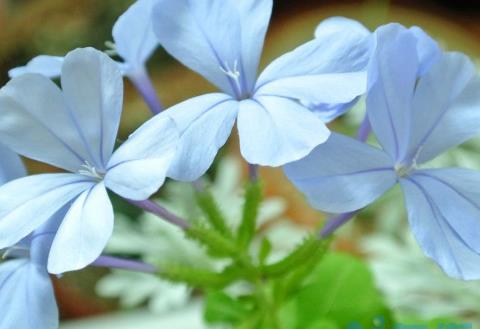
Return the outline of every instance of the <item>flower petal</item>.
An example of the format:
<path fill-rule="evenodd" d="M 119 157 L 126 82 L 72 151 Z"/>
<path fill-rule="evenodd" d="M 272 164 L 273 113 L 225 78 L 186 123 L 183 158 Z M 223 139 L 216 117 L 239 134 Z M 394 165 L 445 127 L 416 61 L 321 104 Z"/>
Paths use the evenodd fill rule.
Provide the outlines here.
<path fill-rule="evenodd" d="M 178 129 L 175 123 L 165 112 L 148 121 L 135 131 L 123 145 L 116 150 L 111 159 L 105 181 L 107 187 L 125 198 L 136 200 L 145 200 L 158 190 L 165 180 L 167 172 L 176 154 L 178 147 L 180 138 Z"/>
<path fill-rule="evenodd" d="M 107 243 L 112 233 L 114 216 L 112 205 L 109 199 L 104 183 L 99 183 L 87 190 L 83 192 L 75 201 L 67 213 L 54 239 L 51 249 L 48 262 L 48 271 L 53 274 L 60 274 L 69 271 L 81 269 L 87 266 L 95 260 L 101 254 Z"/>
<path fill-rule="evenodd" d="M 153 20 L 154 30 L 162 46 L 174 57 L 186 66 L 200 74 L 223 91 L 232 95 L 236 93 L 235 86 L 223 71 L 233 71 L 236 64 L 241 73 L 243 73 L 242 50 L 242 35 L 239 11 L 233 1 L 227 0 L 194 1 L 190 0 L 159 0 L 153 11 Z"/>
<path fill-rule="evenodd" d="M 417 42 L 417 51 L 419 58 L 420 66 L 420 70 L 419 74 L 422 75 L 430 69 L 431 65 L 442 57 L 442 51 L 440 47 L 437 42 L 433 39 L 419 27 L 414 26 L 408 29 L 416 36 Z"/>
<path fill-rule="evenodd" d="M 177 105 L 165 111 L 175 122 L 181 134 L 179 148 L 176 156 L 168 172 L 168 176 L 174 179 L 184 181 L 192 181 L 197 179 L 206 172 L 211 165 L 218 151 L 226 142 L 230 134 L 238 112 L 238 102 L 234 100 L 228 95 L 218 93 L 216 94 L 209 94 L 193 98 Z"/>
<path fill-rule="evenodd" d="M 130 6 L 128 10 L 122 14 L 116 22 L 113 28 L 113 36 L 118 54 L 124 59 L 127 66 L 127 71 L 134 71 L 143 67 L 145 63 L 159 44 L 158 40 L 153 31 L 153 23 L 151 18 L 153 7 L 157 0 L 138 0 Z"/>
<path fill-rule="evenodd" d="M 298 189 L 304 193 L 313 207 L 326 212 L 335 213 L 342 213 L 357 210 L 366 206 L 382 195 L 396 183 L 396 177 L 391 159 L 385 153 L 378 149 L 345 136 L 332 133 L 327 142 L 318 146 L 308 156 L 301 160 L 285 166 L 285 173 Z"/>
<path fill-rule="evenodd" d="M 16 152 L 29 158 L 47 163 L 71 171 L 77 171 L 88 157 L 88 155 L 72 121 L 67 113 L 61 91 L 51 80 L 41 75 L 26 74 L 12 80 L 0 90 L 0 138 L 2 143 Z"/>
<path fill-rule="evenodd" d="M 332 35 L 341 34 L 354 34 L 360 37 L 368 37 L 371 33 L 364 25 L 359 22 L 355 20 L 344 17 L 338 16 L 336 17 L 331 17 L 324 20 L 318 25 L 315 31 L 315 37 L 319 39 L 328 38 Z"/>
<path fill-rule="evenodd" d="M 9 149 L 4 146 L 0 144 L 0 185 L 1 185 L 9 181 L 26 175 L 26 170 L 24 165 L 19 156 Z"/>
<path fill-rule="evenodd" d="M 21 75 L 28 73 L 35 73 L 43 75 L 49 78 L 56 78 L 60 76 L 64 58 L 62 57 L 45 55 L 41 55 L 34 58 L 28 62 L 25 66 L 19 67 L 12 69 L 8 72 L 10 78 L 14 78 Z"/>
<path fill-rule="evenodd" d="M 25 237 L 44 223 L 62 207 L 81 193 L 92 186 L 93 182 L 80 175 L 68 174 L 44 174 L 42 175 L 36 175 L 18 179 L 8 183 L 0 187 L 0 249 L 12 246 Z"/>
<path fill-rule="evenodd" d="M 401 185 L 405 196 L 409 222 L 416 239 L 426 255 L 431 258 L 451 277 L 467 280 L 480 279 L 480 256 L 472 245 L 478 248 L 478 238 L 475 243 L 474 235 L 480 230 L 480 220 L 478 206 L 478 200 L 479 194 L 474 185 L 479 183 L 480 174 L 457 169 L 448 169 L 450 170 L 425 171 L 420 175 L 414 175 L 407 179 L 401 179 Z M 460 181 L 453 180 L 458 177 Z"/>
<path fill-rule="evenodd" d="M 328 28 L 326 32 L 321 34 L 322 38 L 317 38 L 300 46 L 294 50 L 280 57 L 271 63 L 261 74 L 258 80 L 256 88 L 258 89 L 264 85 L 279 79 L 334 73 L 345 73 L 365 71 L 370 55 L 372 43 L 370 34 L 366 34 L 363 32 L 352 33 L 351 24 L 339 24 L 333 29 Z M 329 26 L 328 21 L 326 26 Z"/>
<path fill-rule="evenodd" d="M 246 100 L 241 102 L 238 118 L 238 128 L 240 139 L 240 146 L 242 155 L 249 163 L 276 167 L 299 159 L 307 155 L 312 149 L 326 140 L 330 133 L 325 124 L 306 108 L 297 102 L 285 98 L 275 97 L 259 97 L 254 100 Z"/>
<path fill-rule="evenodd" d="M 358 97 L 353 100 L 347 103 L 333 104 L 320 103 L 302 102 L 303 105 L 308 108 L 320 119 L 325 123 L 329 123 L 331 122 L 351 109 L 358 101 L 360 97 Z"/>
<path fill-rule="evenodd" d="M 475 66 L 465 55 L 457 53 L 448 53 L 443 55 L 441 59 L 435 63 L 427 73 L 418 81 L 413 102 L 411 137 L 409 149 L 411 156 L 417 156 L 417 163 L 423 163 L 452 147 L 462 143 L 480 132 L 480 93 L 480 78 L 477 74 Z"/>
<path fill-rule="evenodd" d="M 240 1 L 234 1 L 234 3 L 237 7 L 240 15 L 241 31 L 241 41 L 242 55 L 248 90 L 253 90 L 257 75 L 257 71 L 263 48 L 265 37 L 272 12 L 273 0 L 244 0 Z"/>
<path fill-rule="evenodd" d="M 367 97 L 367 111 L 370 122 L 378 140 L 387 153 L 396 160 L 400 160 L 406 151 L 409 136 L 410 114 L 411 105 L 419 68 L 419 62 L 417 52 L 417 41 L 413 33 L 398 24 L 389 24 L 379 28 L 375 33 L 376 41 L 376 48 L 368 68 L 369 90 Z"/>
<path fill-rule="evenodd" d="M 365 71 L 359 72 L 335 73 L 328 73 L 284 78 L 273 81 L 263 86 L 256 91 L 255 97 L 262 96 L 277 96 L 291 98 L 314 103 L 333 104 L 343 104 L 351 102 L 366 91 L 367 81 L 367 75 Z"/>
<path fill-rule="evenodd" d="M 71 117 L 88 151 L 92 164 L 100 170 L 104 169 L 112 153 L 116 138 L 122 109 L 123 95 L 123 80 L 117 64 L 103 53 L 92 48 L 85 48 L 72 51 L 66 56 L 62 71 L 61 79 L 63 91 Z"/>
<path fill-rule="evenodd" d="M 59 314 L 52 285 L 47 271 L 25 260 L 13 260 L 0 264 L 0 306 L 2 310 L 2 315 L 0 318 L 0 327 L 5 328 L 28 329 L 34 328 L 51 329 L 57 329 L 59 325 Z"/>

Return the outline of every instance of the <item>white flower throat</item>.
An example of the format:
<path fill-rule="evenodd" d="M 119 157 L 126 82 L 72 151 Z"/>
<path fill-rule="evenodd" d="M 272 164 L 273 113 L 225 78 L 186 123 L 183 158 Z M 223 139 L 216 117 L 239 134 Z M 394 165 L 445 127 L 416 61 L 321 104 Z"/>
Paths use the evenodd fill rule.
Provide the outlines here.
<path fill-rule="evenodd" d="M 78 171 L 79 174 L 98 180 L 102 180 L 104 178 L 104 174 L 103 173 L 99 173 L 96 168 L 87 161 L 85 161 L 85 162 Z"/>
<path fill-rule="evenodd" d="M 239 67 L 238 60 L 233 61 L 233 67 L 229 67 L 231 66 L 226 62 L 225 61 L 223 66 L 220 66 L 220 70 L 227 76 L 234 85 L 235 86 L 232 86 L 237 97 L 241 97 L 244 93 L 244 89 L 242 88 L 241 77 L 241 72 L 239 71 Z"/>

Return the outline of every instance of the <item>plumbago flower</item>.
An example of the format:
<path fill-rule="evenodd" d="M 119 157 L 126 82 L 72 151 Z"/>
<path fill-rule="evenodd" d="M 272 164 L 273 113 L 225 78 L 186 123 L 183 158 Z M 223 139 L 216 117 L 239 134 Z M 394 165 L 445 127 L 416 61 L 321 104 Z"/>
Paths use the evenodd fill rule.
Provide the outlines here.
<path fill-rule="evenodd" d="M 271 166 L 278 166 L 304 157 L 316 146 L 324 142 L 330 134 L 323 121 L 300 102 L 326 105 L 345 104 L 354 100 L 366 90 L 366 75 L 365 68 L 369 57 L 370 33 L 358 23 L 345 19 L 333 19 L 323 22 L 316 31 L 319 37 L 282 56 L 272 63 L 256 78 L 259 61 L 272 9 L 272 0 L 213 0 L 203 1 L 181 0 L 158 0 L 153 10 L 153 20 L 154 30 L 162 46 L 174 57 L 191 69 L 202 75 L 222 91 L 193 98 L 170 108 L 167 112 L 175 121 L 182 132 L 180 149 L 169 176 L 178 180 L 194 180 L 203 174 L 209 167 L 218 151 L 226 142 L 237 119 L 241 153 L 248 163 Z"/>
<path fill-rule="evenodd" d="M 113 212 L 106 188 L 125 198 L 133 200 L 145 200 L 164 183 L 166 173 L 175 154 L 179 137 L 174 122 L 166 116 L 159 116 L 160 126 L 144 125 L 113 153 L 122 107 L 123 87 L 121 74 L 116 64 L 106 55 L 91 48 L 74 50 L 66 56 L 62 69 L 62 91 L 47 77 L 35 74 L 25 74 L 10 81 L 0 92 L 0 138 L 3 143 L 18 153 L 34 160 L 41 161 L 65 170 L 70 173 L 41 174 L 15 180 L 0 188 L 0 249 L 12 246 L 45 223 L 64 206 L 69 206 L 53 240 L 48 263 L 48 271 L 55 274 L 82 268 L 94 261 L 100 254 L 111 234 L 113 226 Z"/>
<path fill-rule="evenodd" d="M 117 62 L 123 75 L 129 78 L 141 93 L 144 98 L 154 113 L 159 113 L 162 109 L 160 103 L 148 77 L 145 67 L 147 61 L 159 44 L 154 32 L 151 17 L 152 8 L 156 0 L 138 0 L 123 14 L 120 16 L 114 25 L 112 33 L 114 42 L 114 53 L 120 56 L 123 61 Z M 35 73 L 42 74 L 50 78 L 56 78 L 60 76 L 64 58 L 65 57 L 41 55 L 32 59 L 26 66 L 14 68 L 9 71 L 9 75 L 11 78 L 19 76 L 26 73 Z"/>
<path fill-rule="evenodd" d="M 480 279 L 480 244 L 477 234 L 480 229 L 480 173 L 460 168 L 422 169 L 418 167 L 449 149 L 465 141 L 480 131 L 480 79 L 471 60 L 459 53 L 441 53 L 433 42 L 424 43 L 418 36 L 418 30 L 412 31 L 394 23 L 380 28 L 376 32 L 376 49 L 369 67 L 369 91 L 367 97 L 367 113 L 373 130 L 382 148 L 379 149 L 338 134 L 332 134 L 328 142 L 318 147 L 306 158 L 285 167 L 286 174 L 300 190 L 306 194 L 310 202 L 315 208 L 332 213 L 353 212 L 371 203 L 398 182 L 404 193 L 410 226 L 419 244 L 427 256 L 431 257 L 449 276 L 465 279 Z"/>

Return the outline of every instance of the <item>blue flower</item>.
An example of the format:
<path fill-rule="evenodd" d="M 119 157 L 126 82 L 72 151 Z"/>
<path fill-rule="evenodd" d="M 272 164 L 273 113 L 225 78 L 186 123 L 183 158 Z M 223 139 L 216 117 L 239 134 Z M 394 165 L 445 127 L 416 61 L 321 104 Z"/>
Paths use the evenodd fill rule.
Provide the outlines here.
<path fill-rule="evenodd" d="M 159 115 L 155 127 L 147 123 L 139 129 L 113 153 L 122 108 L 123 88 L 122 77 L 117 65 L 106 55 L 91 48 L 74 50 L 66 56 L 62 69 L 62 91 L 47 77 L 36 74 L 25 74 L 11 80 L 0 92 L 0 140 L 7 146 L 23 156 L 55 166 L 69 172 L 29 176 L 10 182 L 0 188 L 0 249 L 12 246 L 45 223 L 64 206 L 70 205 L 53 241 L 48 262 L 49 272 L 56 274 L 85 267 L 99 256 L 111 234 L 113 226 L 113 209 L 107 193 L 107 188 L 127 199 L 144 200 L 156 191 L 164 182 L 166 173 L 175 154 L 179 137 L 174 122 L 167 116 Z"/>
<path fill-rule="evenodd" d="M 317 30 L 319 37 L 282 56 L 269 65 L 257 79 L 257 70 L 272 9 L 272 0 L 212 0 L 204 1 L 182 0 L 159 0 L 153 10 L 154 30 L 162 46 L 174 57 L 185 65 L 203 76 L 222 91 L 193 98 L 170 108 L 167 112 L 176 122 L 182 132 L 180 151 L 168 176 L 180 180 L 195 180 L 208 169 L 218 151 L 226 143 L 236 120 L 238 126 L 241 153 L 248 163 L 271 166 L 279 166 L 306 156 L 314 147 L 324 142 L 330 134 L 323 121 L 302 104 L 347 104 L 366 91 L 366 68 L 370 46 L 370 33 L 358 23 L 345 19 L 335 18 L 323 22 Z"/>
<path fill-rule="evenodd" d="M 118 62 L 122 74 L 126 76 L 135 76 L 143 73 L 145 69 L 145 64 L 159 44 L 157 39 L 153 31 L 151 16 L 152 7 L 157 0 L 138 0 L 124 13 L 120 16 L 114 25 L 112 33 L 115 45 L 115 51 L 123 60 L 123 62 Z M 9 71 L 9 75 L 11 78 L 19 76 L 26 73 L 36 73 L 44 75 L 50 78 L 56 78 L 60 76 L 64 59 L 64 57 L 44 55 L 40 55 L 32 59 L 26 66 L 14 68 Z"/>
<path fill-rule="evenodd" d="M 463 53 L 441 52 L 435 42 L 418 28 L 406 29 L 398 24 L 390 24 L 380 28 L 375 32 L 376 48 L 368 70 L 369 90 L 367 96 L 367 109 L 368 117 L 381 149 L 364 144 L 345 136 L 333 134 L 325 144 L 319 146 L 306 158 L 285 167 L 286 174 L 302 192 L 306 194 L 311 204 L 318 209 L 333 213 L 352 212 L 368 205 L 397 183 L 402 187 L 411 229 L 426 255 L 432 258 L 449 276 L 465 279 L 480 279 L 480 241 L 477 236 L 480 229 L 480 173 L 461 168 L 423 169 L 420 166 L 452 147 L 460 144 L 480 132 L 480 79 L 472 62 Z"/>

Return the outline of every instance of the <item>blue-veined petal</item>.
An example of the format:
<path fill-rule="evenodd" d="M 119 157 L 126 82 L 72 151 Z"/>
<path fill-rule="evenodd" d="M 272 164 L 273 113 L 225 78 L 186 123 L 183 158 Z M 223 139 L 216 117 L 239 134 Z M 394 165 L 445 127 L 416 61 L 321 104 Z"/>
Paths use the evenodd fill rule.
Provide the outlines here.
<path fill-rule="evenodd" d="M 236 1 L 236 0 L 232 2 L 237 6 L 240 15 L 242 56 L 246 78 L 248 90 L 253 90 L 256 79 L 258 67 L 264 43 L 264 41 L 270 19 L 273 4 L 273 0 L 246 0 Z"/>
<path fill-rule="evenodd" d="M 338 16 L 336 17 L 331 17 L 324 20 L 318 25 L 315 31 L 315 37 L 319 39 L 328 38 L 332 35 L 336 35 L 337 33 L 344 34 L 356 35 L 359 37 L 368 37 L 371 33 L 364 25 L 359 22 L 355 20 L 344 17 Z"/>
<path fill-rule="evenodd" d="M 241 102 L 238 117 L 238 127 L 240 142 L 240 147 L 242 155 L 249 163 L 276 167 L 299 159 L 307 155 L 313 148 L 326 140 L 330 133 L 325 124 L 306 108 L 296 101 L 285 98 L 275 97 L 259 97 L 254 100 L 246 100 Z"/>
<path fill-rule="evenodd" d="M 479 174 L 457 169 L 433 171 L 422 171 L 429 176 L 415 174 L 407 179 L 401 179 L 401 185 L 405 196 L 409 222 L 416 239 L 426 255 L 431 258 L 451 277 L 468 280 L 480 278 L 480 256 L 472 246 L 478 247 L 478 238 L 475 243 L 474 235 L 480 230 L 480 220 L 478 206 L 479 194 L 476 189 L 480 180 Z"/>
<path fill-rule="evenodd" d="M 63 96 L 59 88 L 49 78 L 35 74 L 25 74 L 12 80 L 0 90 L 0 138 L 3 144 L 20 154 L 33 159 L 47 163 L 71 171 L 77 171 L 88 157 L 88 154 L 74 124 L 65 108 Z"/>
<path fill-rule="evenodd" d="M 358 97 L 353 100 L 347 103 L 333 104 L 320 103 L 302 102 L 303 105 L 308 108 L 319 118 L 325 123 L 329 123 L 334 120 L 338 117 L 344 114 L 352 108 L 358 101 L 360 97 Z"/>
<path fill-rule="evenodd" d="M 115 42 L 116 50 L 120 56 L 124 59 L 127 71 L 135 70 L 143 67 L 145 63 L 157 47 L 159 42 L 153 31 L 153 23 L 151 18 L 153 6 L 157 0 L 138 0 L 124 13 L 117 20 L 113 28 L 113 37 Z"/>
<path fill-rule="evenodd" d="M 97 184 L 81 194 L 75 201 L 70 208 L 60 226 L 52 244 L 48 261 L 48 271 L 54 274 L 58 274 L 70 271 L 81 269 L 87 266 L 100 256 L 112 233 L 114 216 L 113 208 L 108 196 L 104 183 L 102 182 Z"/>
<path fill-rule="evenodd" d="M 216 93 L 196 97 L 181 103 L 165 111 L 175 122 L 181 134 L 179 148 L 176 156 L 168 172 L 168 176 L 177 180 L 188 181 L 192 181 L 197 179 L 206 172 L 211 165 L 218 151 L 226 142 L 231 133 L 238 111 L 238 102 L 234 100 L 229 96 L 225 94 Z"/>
<path fill-rule="evenodd" d="M 259 88 L 256 92 L 255 97 L 264 96 L 278 96 L 316 103 L 333 104 L 342 104 L 351 102 L 366 91 L 367 83 L 367 76 L 366 71 L 358 71 L 360 72 L 331 73 L 327 73 L 290 77 L 279 79 L 271 82 Z"/>
<path fill-rule="evenodd" d="M 186 0 L 159 0 L 153 11 L 153 20 L 154 30 L 162 46 L 174 57 L 188 67 L 200 74 L 223 91 L 233 95 L 238 95 L 238 87 L 233 80 L 228 78 L 226 72 L 233 72 L 237 71 L 240 75 L 239 85 L 245 87 L 246 83 L 242 58 L 242 35 L 239 11 L 232 0 L 210 0 L 206 1 Z"/>
<path fill-rule="evenodd" d="M 174 121 L 169 117 L 167 113 L 162 113 L 148 121 L 135 131 L 123 145 L 116 150 L 111 159 L 105 181 L 106 186 L 118 194 L 128 199 L 137 200 L 145 200 L 158 190 L 165 180 L 167 172 L 170 167 L 178 148 L 180 139 L 178 129 Z"/>
<path fill-rule="evenodd" d="M 9 149 L 4 146 L 0 144 L 0 185 L 1 185 L 9 181 L 26 175 L 26 170 L 23 163 L 18 155 Z"/>
<path fill-rule="evenodd" d="M 372 43 L 371 36 L 360 33 L 350 33 L 351 28 L 348 24 L 344 29 L 339 28 L 327 33 L 323 34 L 322 38 L 317 38 L 300 46 L 294 50 L 280 57 L 274 61 L 261 73 L 256 86 L 257 89 L 273 81 L 280 79 L 325 74 L 358 72 L 365 71 L 370 56 Z"/>
<path fill-rule="evenodd" d="M 414 26 L 409 29 L 415 36 L 417 40 L 417 51 L 420 65 L 419 70 L 419 75 L 422 75 L 429 70 L 431 66 L 438 60 L 442 58 L 442 50 L 436 41 L 433 39 L 419 27 Z"/>
<path fill-rule="evenodd" d="M 447 53 L 442 56 L 441 60 L 437 61 L 425 75 L 418 80 L 413 102 L 411 137 L 409 148 L 410 156 L 416 156 L 417 163 L 422 163 L 431 159 L 448 149 L 464 142 L 480 132 L 480 78 L 477 74 L 475 66 L 465 55 L 458 53 Z"/>
<path fill-rule="evenodd" d="M 366 206 L 382 195 L 396 183 L 396 175 L 393 169 L 393 162 L 385 153 L 378 149 L 345 136 L 332 133 L 327 142 L 318 146 L 305 158 L 285 166 L 285 173 L 298 189 L 304 193 L 313 207 L 326 212 L 335 213 L 342 213 L 357 210 Z"/>
<path fill-rule="evenodd" d="M 397 24 L 389 24 L 379 28 L 375 33 L 376 41 L 376 48 L 368 68 L 369 90 L 367 97 L 367 113 L 374 132 L 379 142 L 388 153 L 396 160 L 400 160 L 406 151 L 408 142 L 412 99 L 415 87 L 419 65 L 417 51 L 417 41 L 412 32 Z"/>
<path fill-rule="evenodd" d="M 48 274 L 46 270 L 32 263 L 25 259 L 13 260 L 0 264 L 0 307 L 2 310 L 2 315 L 0 318 L 0 328 L 28 329 L 34 328 L 49 329 L 57 329 L 59 324 L 59 315 L 52 285 Z"/>
<path fill-rule="evenodd" d="M 43 75 L 49 78 L 56 78 L 60 76 L 64 58 L 57 56 L 41 55 L 34 58 L 28 62 L 25 66 L 19 67 L 12 69 L 8 72 L 10 78 L 14 78 L 21 75 L 28 73 L 35 73 Z"/>
<path fill-rule="evenodd" d="M 25 237 L 44 223 L 50 218 L 61 208 L 84 191 L 90 188 L 94 183 L 86 177 L 80 175 L 70 174 L 44 174 L 42 175 L 36 175 L 18 179 L 8 183 L 0 187 L 0 249 L 12 246 Z"/>
<path fill-rule="evenodd" d="M 62 71 L 61 82 L 68 109 L 79 134 L 87 149 L 91 165 L 96 166 L 99 170 L 104 170 L 112 153 L 116 138 L 119 125 L 123 101 L 123 82 L 121 74 L 116 63 L 105 54 L 92 48 L 85 48 L 72 51 L 66 56 Z"/>

